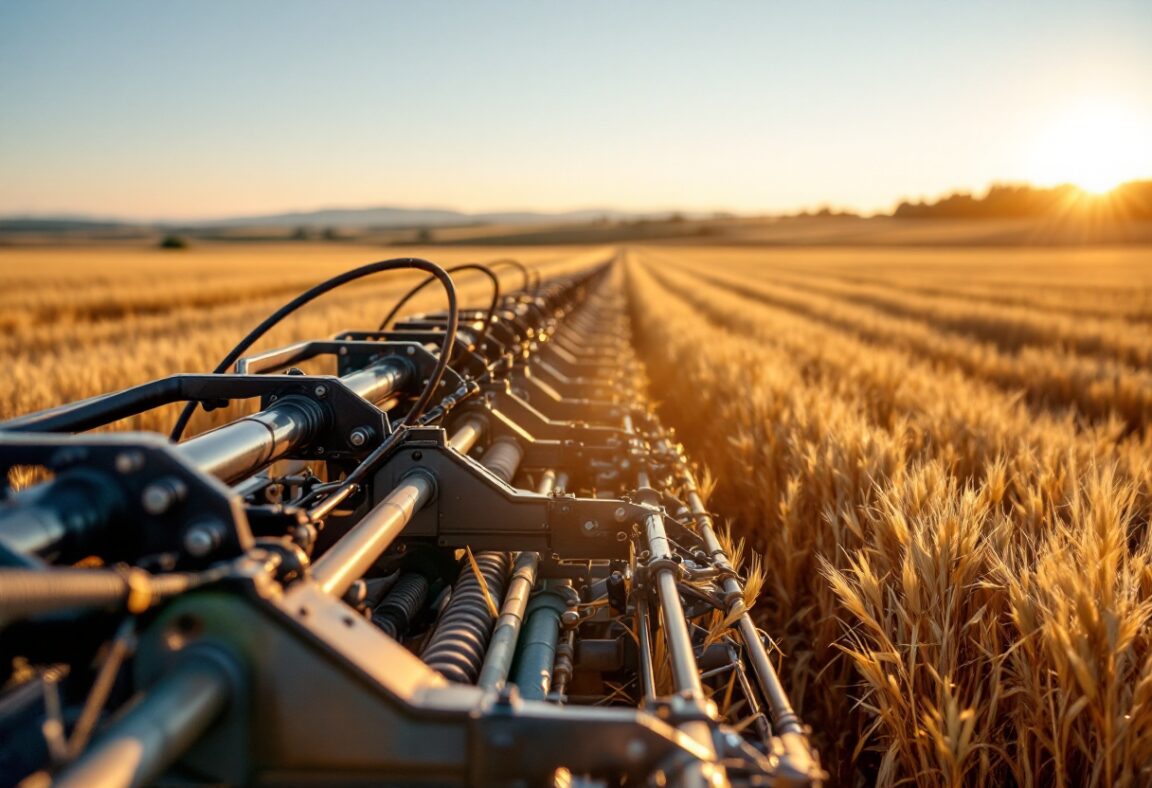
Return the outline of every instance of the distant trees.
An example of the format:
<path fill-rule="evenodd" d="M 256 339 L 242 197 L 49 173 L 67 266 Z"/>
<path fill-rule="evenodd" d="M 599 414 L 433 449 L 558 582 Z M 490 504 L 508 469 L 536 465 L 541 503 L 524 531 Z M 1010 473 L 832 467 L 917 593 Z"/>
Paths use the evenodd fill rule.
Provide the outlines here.
<path fill-rule="evenodd" d="M 932 202 L 901 202 L 892 215 L 899 218 L 1031 218 L 1066 214 L 1070 207 L 1084 202 L 1084 192 L 1074 185 L 1041 188 L 1018 184 L 995 184 L 981 198 L 965 192 L 955 192 Z M 1152 219 L 1152 181 L 1138 181 L 1125 184 L 1112 191 L 1106 198 L 1110 213 L 1118 217 Z"/>
<path fill-rule="evenodd" d="M 189 244 L 188 240 L 182 236 L 174 234 L 165 235 L 158 245 L 159 248 L 169 250 L 179 250 L 188 248 Z"/>

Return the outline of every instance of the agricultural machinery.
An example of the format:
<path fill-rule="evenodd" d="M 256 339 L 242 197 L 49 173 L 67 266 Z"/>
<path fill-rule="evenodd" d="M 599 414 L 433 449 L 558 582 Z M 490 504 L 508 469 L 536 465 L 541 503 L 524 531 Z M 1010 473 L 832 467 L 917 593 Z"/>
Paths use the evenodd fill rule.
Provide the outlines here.
<path fill-rule="evenodd" d="M 364 266 L 311 289 L 265 320 L 210 374 L 181 374 L 0 423 L 0 477 L 32 480 L 4 487 L 0 513 L 0 783 L 34 786 L 212 785 L 813 785 L 823 778 L 819 763 L 778 676 L 769 637 L 757 628 L 732 542 L 709 509 L 689 458 L 646 399 L 644 371 L 632 352 L 621 268 L 609 262 L 545 281 L 521 266 L 522 289 L 502 293 L 492 267 L 472 264 L 447 271 L 423 260 L 403 259 Z M 347 282 L 393 270 L 416 270 L 445 292 L 448 308 L 264 352 L 248 352 L 267 331 L 307 302 Z M 164 406 L 185 408 L 172 435 L 109 429 Z M 460 308 L 451 272 L 485 276 L 493 297 L 480 309 Z M 194 409 L 219 411 L 248 402 L 248 413 L 187 439 L 183 434 Z"/>

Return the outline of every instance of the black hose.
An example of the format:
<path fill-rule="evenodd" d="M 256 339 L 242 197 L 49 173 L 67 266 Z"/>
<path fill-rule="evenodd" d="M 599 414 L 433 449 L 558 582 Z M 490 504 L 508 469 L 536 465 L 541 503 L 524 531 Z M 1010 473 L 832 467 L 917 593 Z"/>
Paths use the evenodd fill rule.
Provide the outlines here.
<path fill-rule="evenodd" d="M 531 273 L 527 266 L 517 260 L 509 258 L 505 258 L 487 264 L 492 270 L 498 266 L 510 266 L 519 270 L 522 276 L 522 290 L 526 292 L 531 288 Z"/>
<path fill-rule="evenodd" d="M 293 312 L 318 297 L 349 282 L 380 272 L 408 269 L 422 270 L 439 280 L 444 287 L 448 299 L 449 322 L 437 364 L 416 404 L 404 419 L 407 424 L 419 417 L 430 401 L 447 367 L 454 345 L 458 324 L 458 309 L 456 293 L 451 277 L 440 266 L 420 258 L 396 258 L 368 264 L 330 278 L 304 292 L 281 307 L 264 320 L 237 344 L 213 370 L 213 374 L 222 374 L 245 352 L 272 328 Z M 197 406 L 197 401 L 190 401 L 184 407 L 170 435 L 172 441 L 179 441 Z"/>
<path fill-rule="evenodd" d="M 393 639 L 405 633 L 424 605 L 429 589 L 429 582 L 421 573 L 405 573 L 373 612 L 372 621 Z"/>
<path fill-rule="evenodd" d="M 492 298 L 487 312 L 487 316 L 482 329 L 476 340 L 477 347 L 481 346 L 486 338 L 499 306 L 500 294 L 499 280 L 495 273 L 486 265 L 475 263 L 467 263 L 444 269 L 450 274 L 466 270 L 474 270 L 485 274 L 491 281 L 493 288 Z M 378 329 L 383 332 L 403 307 L 407 303 L 428 285 L 435 281 L 435 277 L 429 277 L 408 291 L 392 308 L 381 322 Z"/>

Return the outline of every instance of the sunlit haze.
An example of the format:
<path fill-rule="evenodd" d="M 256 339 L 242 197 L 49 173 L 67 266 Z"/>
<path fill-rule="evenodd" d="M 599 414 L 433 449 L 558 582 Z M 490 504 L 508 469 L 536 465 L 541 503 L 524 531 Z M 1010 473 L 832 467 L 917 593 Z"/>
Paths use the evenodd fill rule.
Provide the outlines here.
<path fill-rule="evenodd" d="M 1090 99 L 1071 105 L 1042 132 L 1032 150 L 1033 169 L 1029 179 L 1040 185 L 1072 183 L 1090 192 L 1103 193 L 1136 176 L 1152 172 L 1152 116 L 1134 103 L 1129 104 L 1122 100 Z"/>
<path fill-rule="evenodd" d="M 138 218 L 198 218 L 338 206 L 441 206 L 465 210 L 613 208 L 770 212 L 825 205 L 868 211 L 888 209 L 897 201 L 1005 181 L 1071 182 L 1096 191 L 1152 172 L 1152 2 L 938 3 L 895 2 L 842 4 L 603 2 L 562 3 L 212 2 L 0 2 L 0 215 L 65 213 Z"/>

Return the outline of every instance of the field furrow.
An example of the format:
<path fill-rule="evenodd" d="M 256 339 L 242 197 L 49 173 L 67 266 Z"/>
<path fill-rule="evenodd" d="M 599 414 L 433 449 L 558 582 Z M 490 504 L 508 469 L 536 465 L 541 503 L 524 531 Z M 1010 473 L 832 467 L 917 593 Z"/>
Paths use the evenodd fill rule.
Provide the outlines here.
<path fill-rule="evenodd" d="M 767 279 L 776 284 L 865 306 L 887 314 L 919 320 L 939 329 L 977 338 L 1009 351 L 1035 346 L 1053 346 L 1086 356 L 1111 358 L 1138 367 L 1148 367 L 1152 361 L 1152 334 L 1137 330 L 1126 320 L 1088 318 L 1045 309 L 988 304 L 944 295 L 924 296 L 892 288 L 781 274 L 774 271 L 767 275 L 752 268 L 741 268 L 738 273 L 748 278 Z"/>
<path fill-rule="evenodd" d="M 789 658 L 790 683 L 815 730 L 825 732 L 826 764 L 846 764 L 859 742 L 857 765 L 887 784 L 911 781 L 928 785 L 1050 783 L 1063 775 L 1090 773 L 1102 750 L 1123 754 L 1099 769 L 1099 783 L 1134 782 L 1152 754 L 1151 711 L 1140 688 L 1152 685 L 1152 606 L 1152 556 L 1144 536 L 1149 514 L 1150 454 L 1146 445 L 1030 411 L 994 387 L 887 347 L 874 349 L 835 340 L 826 328 L 794 313 L 769 311 L 684 273 L 661 271 L 634 260 L 628 268 L 636 331 L 664 416 L 679 426 L 691 452 L 719 476 L 724 509 L 738 512 L 740 528 L 770 557 L 764 602 L 756 609 Z"/>
<path fill-rule="evenodd" d="M 729 270 L 746 270 L 760 277 L 781 275 L 848 285 L 878 286 L 896 293 L 909 292 L 1027 308 L 1058 315 L 1135 322 L 1152 321 L 1152 268 L 1140 250 L 999 250 L 989 255 L 973 255 L 970 251 L 935 250 L 925 253 L 905 249 L 875 250 L 768 250 L 710 249 L 706 251 L 664 248 L 661 253 L 674 252 L 676 257 L 695 265 L 720 265 Z"/>
<path fill-rule="evenodd" d="M 990 343 L 939 330 L 923 320 L 894 316 L 835 298 L 799 291 L 739 274 L 725 274 L 712 267 L 708 273 L 691 274 L 701 283 L 738 295 L 744 306 L 734 305 L 733 310 L 755 310 L 756 317 L 783 310 L 823 324 L 836 332 L 828 341 L 841 342 L 851 335 L 861 340 L 870 348 L 895 347 L 944 367 L 951 367 L 1010 392 L 1020 392 L 1037 409 L 1073 408 L 1087 418 L 1103 422 L 1119 416 L 1132 431 L 1144 431 L 1152 417 L 1152 373 L 1107 359 L 1087 358 L 1052 346 L 1026 346 L 1011 354 Z M 683 267 L 664 264 L 664 270 L 687 271 Z"/>

